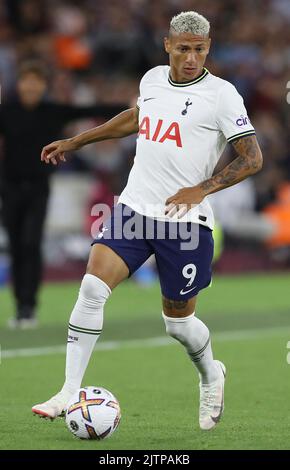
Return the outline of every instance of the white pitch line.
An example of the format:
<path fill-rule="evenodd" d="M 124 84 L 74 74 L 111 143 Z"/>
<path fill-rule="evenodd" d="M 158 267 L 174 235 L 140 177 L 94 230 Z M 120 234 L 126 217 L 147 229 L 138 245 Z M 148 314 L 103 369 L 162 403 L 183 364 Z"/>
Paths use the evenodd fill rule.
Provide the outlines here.
<path fill-rule="evenodd" d="M 175 340 L 165 336 L 166 337 L 156 337 L 144 339 L 139 339 L 101 342 L 97 344 L 95 349 L 98 351 L 112 350 L 142 347 L 158 347 L 178 344 Z M 287 332 L 287 327 L 276 327 L 274 328 L 269 328 L 246 330 L 239 330 L 219 332 L 212 335 L 213 340 L 222 342 L 229 341 L 248 340 L 280 335 Z M 66 351 L 66 345 L 57 345 L 53 346 L 2 350 L 0 354 L 1 359 L 21 357 L 44 356 L 56 354 L 64 354 Z M 289 333 L 288 337 L 290 337 L 290 327 L 289 329 Z"/>
<path fill-rule="evenodd" d="M 138 340 L 110 341 L 105 342 L 97 344 L 95 350 L 101 351 L 108 350 L 114 350 L 124 348 L 147 347 L 168 345 L 174 343 L 170 338 L 164 337 L 157 337 L 153 338 L 143 339 Z M 62 354 L 66 352 L 66 345 L 57 345 L 55 346 L 28 348 L 19 349 L 3 350 L 1 352 L 1 359 L 20 357 L 43 356 L 57 354 Z"/>

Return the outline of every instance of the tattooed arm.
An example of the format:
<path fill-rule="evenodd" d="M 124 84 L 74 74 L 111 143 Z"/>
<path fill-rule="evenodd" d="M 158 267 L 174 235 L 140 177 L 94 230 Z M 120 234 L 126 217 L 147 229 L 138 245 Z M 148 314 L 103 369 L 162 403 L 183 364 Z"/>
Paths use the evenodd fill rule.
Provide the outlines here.
<path fill-rule="evenodd" d="M 171 216 L 175 214 L 179 210 L 178 206 L 183 207 L 178 217 L 182 217 L 194 204 L 198 204 L 208 195 L 234 185 L 259 171 L 262 167 L 263 160 L 261 151 L 259 145 L 255 136 L 249 136 L 237 140 L 232 144 L 239 155 L 228 165 L 222 170 L 214 176 L 208 179 L 196 186 L 191 188 L 184 188 L 180 190 L 166 201 L 166 208 L 165 213 Z"/>
<path fill-rule="evenodd" d="M 236 158 L 220 172 L 211 178 L 200 184 L 201 188 L 205 193 L 205 195 L 211 194 L 218 191 L 233 185 L 254 174 L 259 171 L 262 167 L 263 160 L 261 151 L 259 145 L 255 136 L 250 136 L 239 139 L 232 144 L 239 155 Z"/>

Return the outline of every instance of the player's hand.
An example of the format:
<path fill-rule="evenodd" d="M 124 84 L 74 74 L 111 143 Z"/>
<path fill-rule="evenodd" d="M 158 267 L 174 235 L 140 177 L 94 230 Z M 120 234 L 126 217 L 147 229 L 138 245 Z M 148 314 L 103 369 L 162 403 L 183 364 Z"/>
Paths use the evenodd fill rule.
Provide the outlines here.
<path fill-rule="evenodd" d="M 196 187 L 183 188 L 179 190 L 176 194 L 168 198 L 166 201 L 165 215 L 167 215 L 170 217 L 174 216 L 176 213 L 178 218 L 182 218 L 187 212 L 198 204 L 204 199 L 205 195 L 203 190 L 198 186 L 194 186 Z"/>
<path fill-rule="evenodd" d="M 62 140 L 55 141 L 43 147 L 41 154 L 41 160 L 48 164 L 50 162 L 56 165 L 61 161 L 66 161 L 65 152 L 76 150 L 79 148 L 73 141 L 73 139 L 64 139 Z"/>

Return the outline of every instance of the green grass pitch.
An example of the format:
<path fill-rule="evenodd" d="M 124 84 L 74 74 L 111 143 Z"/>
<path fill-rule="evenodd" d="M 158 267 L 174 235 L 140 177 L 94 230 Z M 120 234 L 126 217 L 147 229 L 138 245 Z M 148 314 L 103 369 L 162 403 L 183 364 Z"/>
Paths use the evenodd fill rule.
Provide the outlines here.
<path fill-rule="evenodd" d="M 5 326 L 12 311 L 12 304 L 8 288 L 0 291 L 1 300 L 0 337 L 2 356 L 0 371 L 1 392 L 0 413 L 0 449 L 68 449 L 101 450 L 120 449 L 290 449 L 289 428 L 290 367 L 287 363 L 287 343 L 290 338 L 289 275 L 269 275 L 263 276 L 215 277 L 213 286 L 200 294 L 196 315 L 206 322 L 213 334 L 213 345 L 215 356 L 225 362 L 228 372 L 225 395 L 225 413 L 221 422 L 212 432 L 202 432 L 198 426 L 198 378 L 182 347 L 174 341 L 167 342 L 162 319 L 159 285 L 143 288 L 129 281 L 118 287 L 107 304 L 104 331 L 84 379 L 84 385 L 100 385 L 112 391 L 121 402 L 122 420 L 118 429 L 110 439 L 102 441 L 79 441 L 68 431 L 62 418 L 49 423 L 32 415 L 30 409 L 33 404 L 46 400 L 62 386 L 65 355 L 53 348 L 66 343 L 66 324 L 78 290 L 78 283 L 48 284 L 41 290 L 40 327 L 33 331 L 9 331 Z"/>

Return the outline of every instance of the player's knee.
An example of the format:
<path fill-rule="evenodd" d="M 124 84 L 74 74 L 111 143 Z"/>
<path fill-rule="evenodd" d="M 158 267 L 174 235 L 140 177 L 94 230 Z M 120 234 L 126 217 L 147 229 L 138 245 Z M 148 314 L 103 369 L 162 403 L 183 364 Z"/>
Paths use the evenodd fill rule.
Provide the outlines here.
<path fill-rule="evenodd" d="M 196 301 L 196 297 L 193 297 L 187 300 L 175 300 L 169 299 L 163 296 L 162 300 L 163 308 L 163 314 L 170 318 L 184 318 L 190 316 L 195 310 Z"/>
<path fill-rule="evenodd" d="M 92 308 L 101 307 L 104 305 L 107 299 L 111 293 L 111 290 L 107 284 L 99 278 L 91 274 L 85 274 L 80 287 L 79 296 L 81 298 L 86 302 L 88 306 L 92 305 Z"/>
<path fill-rule="evenodd" d="M 165 326 L 167 335 L 171 336 L 173 338 L 181 341 L 182 343 L 180 336 L 180 328 L 178 328 L 175 324 L 171 323 L 165 321 Z"/>
<path fill-rule="evenodd" d="M 118 255 L 110 248 L 105 245 L 100 244 L 96 243 L 93 247 L 91 251 L 86 271 L 87 273 L 97 277 L 102 280 L 112 289 L 116 287 L 120 282 L 128 277 L 129 271 L 127 266 L 121 257 Z"/>
<path fill-rule="evenodd" d="M 91 274 L 92 275 L 97 276 L 98 270 L 99 272 L 99 267 L 95 259 L 90 257 L 88 261 L 86 272 L 87 274 Z"/>
<path fill-rule="evenodd" d="M 186 317 L 179 318 L 167 317 L 162 311 L 162 314 L 166 329 L 166 333 L 170 336 L 179 341 L 180 343 L 185 344 L 187 340 L 186 329 L 185 327 L 187 322 L 193 317 L 194 313 L 193 311 L 190 316 Z"/>

